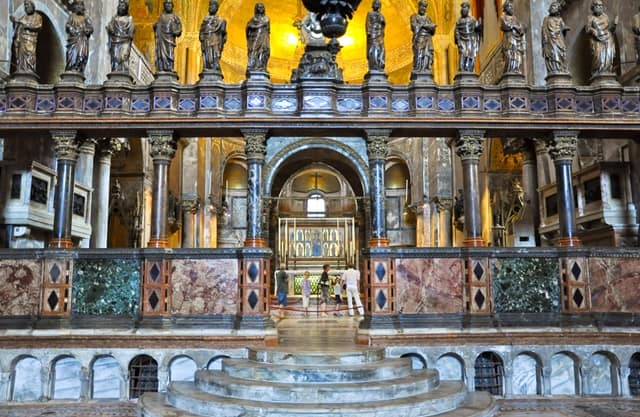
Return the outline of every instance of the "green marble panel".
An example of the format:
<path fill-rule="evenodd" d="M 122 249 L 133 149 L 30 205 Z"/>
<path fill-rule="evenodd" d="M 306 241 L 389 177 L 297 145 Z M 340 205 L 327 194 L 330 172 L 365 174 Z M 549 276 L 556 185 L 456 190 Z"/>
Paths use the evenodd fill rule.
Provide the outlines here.
<path fill-rule="evenodd" d="M 72 310 L 74 314 L 83 315 L 100 315 L 133 316 L 137 315 L 139 311 L 141 266 L 139 260 L 77 260 L 74 265 L 72 297 Z"/>
<path fill-rule="evenodd" d="M 558 258 L 512 258 L 510 259 L 492 259 L 492 273 L 494 304 L 495 312 L 520 312 L 524 313 L 545 312 L 556 312 L 560 310 L 559 267 Z"/>

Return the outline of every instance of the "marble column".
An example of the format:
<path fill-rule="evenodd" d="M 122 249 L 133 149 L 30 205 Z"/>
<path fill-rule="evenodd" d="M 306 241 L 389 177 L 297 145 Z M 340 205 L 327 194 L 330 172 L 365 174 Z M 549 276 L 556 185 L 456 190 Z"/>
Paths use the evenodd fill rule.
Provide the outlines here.
<path fill-rule="evenodd" d="M 52 131 L 51 133 L 54 143 L 54 150 L 57 161 L 57 180 L 55 189 L 54 204 L 54 220 L 52 238 L 49 243 L 49 247 L 56 248 L 73 248 L 72 235 L 72 209 L 74 185 L 74 171 L 78 156 L 77 131 Z"/>
<path fill-rule="evenodd" d="M 535 147 L 532 143 L 528 143 L 523 152 L 522 180 L 524 189 L 525 196 L 526 212 L 522 216 L 524 219 L 528 215 L 532 216 L 532 230 L 534 242 L 527 246 L 538 246 L 539 239 L 537 231 L 540 225 L 540 217 L 538 193 L 538 172 L 536 152 Z"/>
<path fill-rule="evenodd" d="M 370 179 L 371 222 L 371 235 L 369 242 L 369 247 L 384 247 L 389 246 L 389 240 L 387 236 L 386 219 L 385 192 L 385 164 L 388 151 L 388 141 L 391 131 L 389 130 L 371 130 L 366 132 L 367 136 L 367 151 L 369 163 Z"/>
<path fill-rule="evenodd" d="M 94 159 L 97 139 L 86 139 L 81 143 L 79 150 L 79 155 L 75 170 L 75 182 L 82 184 L 90 188 L 92 187 L 93 179 L 93 175 Z M 81 239 L 78 246 L 81 248 L 89 248 L 90 239 Z M 91 207 L 92 195 L 87 203 L 88 207 Z M 91 212 L 88 219 L 89 224 L 91 221 Z"/>
<path fill-rule="evenodd" d="M 438 247 L 451 247 L 453 239 L 452 236 L 453 232 L 452 227 L 452 219 L 453 199 L 449 198 L 436 198 L 436 205 L 438 212 L 438 228 L 439 232 L 438 237 Z"/>
<path fill-rule="evenodd" d="M 245 247 L 266 247 L 266 242 L 262 236 L 262 214 L 263 210 L 262 191 L 262 169 L 264 164 L 266 151 L 266 139 L 267 131 L 263 129 L 247 129 L 242 131 L 245 141 L 245 152 L 247 159 L 248 173 L 247 214 L 247 229 L 246 238 L 244 244 Z"/>
<path fill-rule="evenodd" d="M 559 238 L 557 244 L 559 246 L 580 246 L 581 242 L 577 236 L 574 193 L 572 182 L 572 162 L 576 155 L 577 149 L 578 136 L 579 132 L 575 131 L 554 131 L 553 136 L 549 141 L 547 145 L 549 154 L 554 162 L 556 173 L 558 214 L 559 222 Z"/>
<path fill-rule="evenodd" d="M 552 395 L 551 389 L 552 385 L 551 378 L 552 373 L 552 369 L 550 361 L 544 364 L 542 368 L 542 390 L 541 388 L 542 395 L 547 397 Z"/>
<path fill-rule="evenodd" d="M 94 198 L 92 222 L 92 247 L 97 248 L 106 248 L 108 240 L 108 225 L 110 193 L 110 182 L 111 160 L 114 153 L 118 152 L 127 146 L 127 142 L 116 138 L 108 138 L 99 142 L 98 150 L 97 171 L 97 177 L 94 181 Z"/>
<path fill-rule="evenodd" d="M 167 226 L 168 204 L 168 176 L 169 166 L 176 151 L 176 142 L 173 137 L 173 131 L 148 131 L 149 138 L 151 146 L 151 156 L 153 160 L 154 170 L 152 197 L 151 232 L 150 240 L 148 246 L 152 248 L 164 248 L 168 246 Z"/>
<path fill-rule="evenodd" d="M 197 232 L 196 228 L 197 224 L 197 214 L 200 207 L 199 199 L 195 198 L 194 199 L 184 200 L 182 202 L 183 223 L 182 230 L 182 248 L 196 248 L 197 244 L 196 240 Z"/>
<path fill-rule="evenodd" d="M 10 390 L 11 380 L 11 372 L 0 372 L 0 402 L 5 402 L 9 401 Z"/>
<path fill-rule="evenodd" d="M 465 233 L 464 246 L 475 247 L 487 245 L 482 236 L 482 224 L 480 206 L 480 194 L 478 172 L 479 161 L 483 151 L 484 145 L 484 136 L 485 132 L 480 130 L 464 130 L 459 132 L 459 136 L 456 142 L 456 152 L 462 162 L 463 181 L 464 191 L 464 225 Z"/>

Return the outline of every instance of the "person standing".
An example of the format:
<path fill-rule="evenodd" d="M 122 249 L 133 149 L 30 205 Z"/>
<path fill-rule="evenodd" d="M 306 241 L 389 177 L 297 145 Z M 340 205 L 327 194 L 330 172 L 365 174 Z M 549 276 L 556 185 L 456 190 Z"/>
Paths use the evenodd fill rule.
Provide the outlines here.
<path fill-rule="evenodd" d="M 174 72 L 174 52 L 176 45 L 176 38 L 182 35 L 182 25 L 178 16 L 173 13 L 173 0 L 165 0 L 163 4 L 164 10 L 162 14 L 154 25 L 155 41 L 155 55 L 156 70 L 159 72 Z"/>
<path fill-rule="evenodd" d="M 13 43 L 13 49 L 16 68 L 17 73 L 36 74 L 36 54 L 38 34 L 42 28 L 43 24 L 42 16 L 36 12 L 34 3 L 30 0 L 24 0 L 25 15 L 20 18 L 14 16 L 10 16 L 10 21 L 14 24 L 15 32 Z"/>
<path fill-rule="evenodd" d="M 413 34 L 412 42 L 413 52 L 413 73 L 423 73 L 431 71 L 433 63 L 434 49 L 432 37 L 435 33 L 436 29 L 436 25 L 434 24 L 426 13 L 428 5 L 427 0 L 419 0 L 418 13 L 412 15 L 410 21 Z"/>
<path fill-rule="evenodd" d="M 94 28 L 89 18 L 85 16 L 85 5 L 83 0 L 79 0 L 72 4 L 74 13 L 70 16 L 66 24 L 66 31 L 68 35 L 68 39 L 66 57 L 66 71 L 71 71 L 84 73 L 88 58 L 89 52 L 89 37 L 93 34 Z"/>
<path fill-rule="evenodd" d="M 588 16 L 585 31 L 589 37 L 592 56 L 592 76 L 603 74 L 612 74 L 615 55 L 615 43 L 613 34 L 616 29 L 616 25 L 617 17 L 612 23 L 604 12 L 604 6 L 602 0 L 593 0 L 591 6 L 592 14 Z"/>
<path fill-rule="evenodd" d="M 373 0 L 372 6 L 372 10 L 368 12 L 366 20 L 367 50 L 367 54 L 369 70 L 382 72 L 385 68 L 385 48 L 384 43 L 385 19 L 380 11 L 381 5 L 380 0 Z"/>
<path fill-rule="evenodd" d="M 321 275 L 319 283 L 321 292 L 320 302 L 322 314 L 323 318 L 328 316 L 327 312 L 327 307 L 329 300 L 329 296 L 330 280 L 328 274 L 330 270 L 330 264 L 323 264 L 323 271 Z"/>
<path fill-rule="evenodd" d="M 339 312 L 342 302 L 342 279 L 336 276 L 334 282 L 333 291 L 335 299 L 336 306 L 334 315 L 339 316 L 341 316 L 341 313 Z"/>
<path fill-rule="evenodd" d="M 218 0 L 211 0 L 209 7 L 209 15 L 204 18 L 200 28 L 199 39 L 200 40 L 204 63 L 204 69 L 212 71 L 220 72 L 220 63 L 222 51 L 226 42 L 227 36 L 226 21 L 220 17 L 216 15 L 218 8 Z"/>
<path fill-rule="evenodd" d="M 251 72 L 267 72 L 267 65 L 270 55 L 270 21 L 266 13 L 265 7 L 263 3 L 256 3 L 254 9 L 254 15 L 249 21 L 246 26 L 246 34 L 248 53 L 247 76 Z"/>
<path fill-rule="evenodd" d="M 288 275 L 285 269 L 285 265 L 281 265 L 278 272 L 276 276 L 276 281 L 277 289 L 276 293 L 278 302 L 279 310 L 278 318 L 285 318 L 285 309 L 288 304 L 287 294 L 288 296 Z"/>
<path fill-rule="evenodd" d="M 307 317 L 309 313 L 308 313 L 311 291 L 311 286 L 309 278 L 310 276 L 310 272 L 305 270 L 303 277 L 301 285 L 302 300 L 302 304 L 305 311 L 305 317 Z"/>
<path fill-rule="evenodd" d="M 456 21 L 455 32 L 455 42 L 457 46 L 459 54 L 459 72 L 473 72 L 477 55 L 479 50 L 482 30 L 482 22 L 469 15 L 470 9 L 470 5 L 468 1 L 464 1 L 461 5 L 461 17 Z"/>
<path fill-rule="evenodd" d="M 354 315 L 352 299 L 355 300 L 355 303 L 358 309 L 359 314 L 362 316 L 364 315 L 364 310 L 360 298 L 359 292 L 360 272 L 354 268 L 354 264 L 349 264 L 346 270 L 343 275 L 343 279 L 346 284 L 346 293 L 348 308 L 348 312 L 350 316 Z"/>
<path fill-rule="evenodd" d="M 129 69 L 129 61 L 132 43 L 135 29 L 132 17 L 129 14 L 129 5 L 128 0 L 120 0 L 117 7 L 117 13 L 108 24 L 106 28 L 109 38 L 109 49 L 111 60 L 111 72 L 123 72 L 128 73 Z"/>

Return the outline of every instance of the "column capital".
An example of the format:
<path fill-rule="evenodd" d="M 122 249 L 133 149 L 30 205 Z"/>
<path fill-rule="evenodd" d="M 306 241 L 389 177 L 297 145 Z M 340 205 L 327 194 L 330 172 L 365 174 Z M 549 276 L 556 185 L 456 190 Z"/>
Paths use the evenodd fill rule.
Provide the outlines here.
<path fill-rule="evenodd" d="M 62 160 L 77 161 L 79 150 L 79 144 L 77 140 L 77 131 L 73 130 L 58 130 L 52 131 L 50 133 L 54 142 L 54 150 L 56 159 Z"/>
<path fill-rule="evenodd" d="M 554 131 L 552 138 L 547 141 L 547 146 L 550 157 L 552 158 L 554 162 L 565 161 L 571 161 L 575 158 L 577 151 L 577 147 L 579 132 L 577 131 Z"/>
<path fill-rule="evenodd" d="M 126 149 L 127 151 L 129 148 L 129 143 L 127 138 L 102 138 L 99 143 L 99 154 L 101 158 L 110 158 L 116 153 Z"/>
<path fill-rule="evenodd" d="M 248 159 L 264 159 L 266 151 L 266 140 L 268 131 L 265 129 L 243 129 L 241 131 L 245 139 L 245 153 Z"/>
<path fill-rule="evenodd" d="M 463 161 L 468 160 L 479 160 L 483 153 L 484 145 L 485 131 L 481 130 L 460 130 L 458 139 L 455 144 L 456 148 L 456 153 Z"/>
<path fill-rule="evenodd" d="M 185 199 L 181 201 L 181 205 L 183 212 L 192 214 L 196 214 L 200 207 L 200 202 L 198 198 L 194 198 L 196 199 Z"/>
<path fill-rule="evenodd" d="M 367 151 L 369 160 L 385 160 L 388 153 L 388 147 L 387 143 L 391 132 L 390 130 L 367 130 Z"/>
<path fill-rule="evenodd" d="M 151 156 L 154 161 L 159 161 L 163 160 L 170 161 L 174 157 L 176 150 L 176 142 L 173 136 L 173 131 L 167 130 L 161 130 L 155 131 L 148 131 L 149 139 L 151 146 Z"/>
<path fill-rule="evenodd" d="M 452 211 L 453 207 L 453 199 L 451 198 L 447 198 L 435 197 L 434 202 L 438 211 L 438 212 L 451 211 Z"/>

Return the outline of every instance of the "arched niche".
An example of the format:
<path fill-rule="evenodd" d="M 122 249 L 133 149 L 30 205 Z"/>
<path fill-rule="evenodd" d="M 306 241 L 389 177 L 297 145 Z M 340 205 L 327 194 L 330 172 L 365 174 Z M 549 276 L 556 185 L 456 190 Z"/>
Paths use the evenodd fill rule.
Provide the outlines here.
<path fill-rule="evenodd" d="M 25 356 L 17 359 L 13 367 L 12 372 L 11 400 L 16 402 L 37 401 L 41 399 L 43 391 L 42 368 L 41 362 L 36 358 L 29 356 Z"/>
<path fill-rule="evenodd" d="M 63 356 L 54 360 L 52 364 L 52 398 L 58 400 L 76 400 L 81 398 L 81 365 L 79 361 L 72 356 Z"/>
<path fill-rule="evenodd" d="M 121 397 L 122 377 L 122 371 L 118 362 L 114 357 L 108 355 L 95 358 L 91 366 L 91 399 L 118 399 Z"/>
<path fill-rule="evenodd" d="M 531 353 L 520 353 L 514 360 L 513 364 L 512 389 L 514 395 L 542 395 L 542 367 L 540 359 L 535 355 Z"/>
<path fill-rule="evenodd" d="M 170 381 L 193 381 L 197 367 L 197 366 L 194 360 L 188 356 L 184 355 L 175 357 L 171 361 L 169 367 Z"/>
<path fill-rule="evenodd" d="M 447 353 L 439 357 L 434 367 L 438 370 L 440 379 L 443 380 L 464 380 L 464 362 L 461 357 L 456 354 L 451 353 Z"/>

